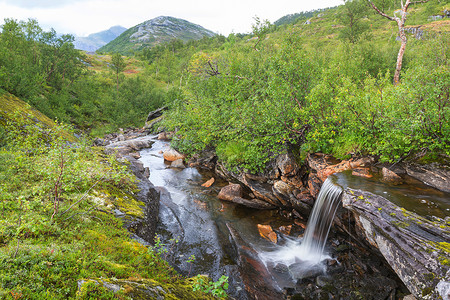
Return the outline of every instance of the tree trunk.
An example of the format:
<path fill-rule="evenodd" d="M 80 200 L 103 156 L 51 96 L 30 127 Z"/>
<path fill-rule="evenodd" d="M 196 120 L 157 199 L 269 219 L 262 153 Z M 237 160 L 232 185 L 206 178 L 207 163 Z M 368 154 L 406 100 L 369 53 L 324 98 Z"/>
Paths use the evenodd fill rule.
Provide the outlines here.
<path fill-rule="evenodd" d="M 398 85 L 400 78 L 400 72 L 402 67 L 402 63 L 403 57 L 406 47 L 407 42 L 407 38 L 404 29 L 404 25 L 403 27 L 400 23 L 399 26 L 399 33 L 401 41 L 401 46 L 399 50 L 397 59 L 396 68 L 394 76 L 394 85 Z"/>

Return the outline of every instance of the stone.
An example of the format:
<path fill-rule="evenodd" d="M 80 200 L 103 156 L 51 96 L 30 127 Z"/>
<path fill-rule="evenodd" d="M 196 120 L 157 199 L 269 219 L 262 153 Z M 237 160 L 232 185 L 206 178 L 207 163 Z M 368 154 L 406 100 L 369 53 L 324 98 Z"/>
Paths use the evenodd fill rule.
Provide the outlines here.
<path fill-rule="evenodd" d="M 222 188 L 219 193 L 217 197 L 222 200 L 231 201 L 236 197 L 242 197 L 243 195 L 243 190 L 241 185 L 239 184 L 229 184 L 229 185 Z"/>
<path fill-rule="evenodd" d="M 411 294 L 409 295 L 408 295 L 404 297 L 403 296 L 403 300 L 416 300 L 416 298 Z"/>
<path fill-rule="evenodd" d="M 174 149 L 172 148 L 168 148 L 170 149 L 165 150 L 163 154 L 164 160 L 172 162 L 173 161 L 180 159 L 185 159 L 185 155 L 184 155 L 180 153 Z"/>
<path fill-rule="evenodd" d="M 373 177 L 369 168 L 357 168 L 352 170 L 352 174 L 353 176 L 357 176 L 362 177 L 369 178 Z"/>
<path fill-rule="evenodd" d="M 417 179 L 435 188 L 445 192 L 450 192 L 450 167 L 442 165 L 435 163 L 425 165 L 416 165 L 412 164 L 407 166 L 406 169 L 408 175 Z"/>
<path fill-rule="evenodd" d="M 403 183 L 403 179 L 398 175 L 394 172 L 384 167 L 382 169 L 382 180 L 385 182 L 397 185 Z"/>
<path fill-rule="evenodd" d="M 147 117 L 146 122 L 149 122 L 153 120 L 161 117 L 163 113 L 163 112 L 169 107 L 166 106 L 162 107 L 150 112 L 149 113 Z"/>
<path fill-rule="evenodd" d="M 183 159 L 182 160 L 181 158 L 176 160 L 171 163 L 171 167 L 174 168 L 184 169 L 185 167 Z"/>
<path fill-rule="evenodd" d="M 276 167 L 281 171 L 281 175 L 284 176 L 292 176 L 297 175 L 300 169 L 297 163 L 293 154 L 287 153 L 278 156 L 276 162 Z"/>
<path fill-rule="evenodd" d="M 308 181 L 308 185 L 309 191 L 312 197 L 317 198 L 318 195 L 321 188 L 323 181 L 321 181 L 319 177 L 311 173 L 309 175 Z"/>
<path fill-rule="evenodd" d="M 276 244 L 277 242 L 277 236 L 270 225 L 263 225 L 259 224 L 257 225 L 260 236 L 271 242 Z"/>
<path fill-rule="evenodd" d="M 287 225 L 289 226 L 280 226 L 279 229 L 280 232 L 286 235 L 290 235 L 292 229 L 292 225 Z"/>
<path fill-rule="evenodd" d="M 207 181 L 200 186 L 207 187 L 211 187 L 215 181 L 215 180 L 213 177 Z"/>
<path fill-rule="evenodd" d="M 288 197 L 293 193 L 291 192 L 295 189 L 292 186 L 282 181 L 275 181 L 273 185 L 273 191 L 276 193 L 278 193 Z"/>
<path fill-rule="evenodd" d="M 271 204 L 261 200 L 255 198 L 250 200 L 239 197 L 234 197 L 231 202 L 242 205 L 248 207 L 256 209 L 266 210 L 267 209 L 272 209 L 276 208 L 275 206 Z"/>
<path fill-rule="evenodd" d="M 399 207 L 382 197 L 366 192 L 347 188 L 343 194 L 342 201 L 344 208 L 352 211 L 355 216 L 357 230 L 362 233 L 368 243 L 380 252 L 411 293 L 418 299 L 439 299 L 438 284 L 450 281 L 450 268 L 447 260 L 442 258 L 449 257 L 448 246 L 450 242 L 450 227 L 444 220 L 436 218 L 432 221 Z"/>

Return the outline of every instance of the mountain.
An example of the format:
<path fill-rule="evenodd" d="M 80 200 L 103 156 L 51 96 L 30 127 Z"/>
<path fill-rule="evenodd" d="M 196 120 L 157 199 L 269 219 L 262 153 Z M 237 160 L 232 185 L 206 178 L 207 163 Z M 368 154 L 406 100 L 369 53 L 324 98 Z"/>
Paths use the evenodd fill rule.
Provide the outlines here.
<path fill-rule="evenodd" d="M 119 52 L 124 54 L 147 47 L 152 46 L 175 39 L 180 39 L 184 41 L 194 40 L 198 40 L 204 37 L 211 37 L 215 35 L 215 33 L 202 27 L 202 26 L 194 24 L 185 20 L 166 16 L 161 16 L 156 18 L 146 21 L 131 28 L 124 32 L 117 38 L 98 50 L 100 52 Z"/>
<path fill-rule="evenodd" d="M 110 28 L 110 29 L 96 33 L 91 34 L 86 37 L 76 37 L 74 43 L 76 49 L 84 50 L 86 51 L 93 52 L 110 42 L 116 38 L 125 31 L 128 29 L 121 26 L 114 26 Z"/>

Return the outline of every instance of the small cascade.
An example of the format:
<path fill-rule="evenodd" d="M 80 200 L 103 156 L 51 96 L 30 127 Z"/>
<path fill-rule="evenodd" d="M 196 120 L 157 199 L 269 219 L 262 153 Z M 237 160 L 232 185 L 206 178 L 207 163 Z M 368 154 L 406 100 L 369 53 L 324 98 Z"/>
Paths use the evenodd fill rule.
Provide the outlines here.
<path fill-rule="evenodd" d="M 336 212 L 340 202 L 340 197 L 342 192 L 342 188 L 334 183 L 330 178 L 327 178 L 323 184 L 320 191 L 308 221 L 304 237 L 299 249 L 298 257 L 302 260 L 309 261 L 313 263 L 317 263 L 321 261 L 325 244 Z"/>

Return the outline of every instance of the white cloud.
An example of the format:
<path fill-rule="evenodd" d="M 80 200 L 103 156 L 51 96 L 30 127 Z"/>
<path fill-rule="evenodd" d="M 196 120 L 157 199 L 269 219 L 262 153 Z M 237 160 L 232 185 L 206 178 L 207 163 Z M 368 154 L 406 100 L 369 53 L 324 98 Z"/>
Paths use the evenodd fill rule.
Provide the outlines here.
<path fill-rule="evenodd" d="M 106 29 L 115 25 L 130 27 L 161 15 L 171 16 L 184 19 L 202 26 L 213 31 L 226 35 L 232 32 L 249 32 L 255 16 L 274 22 L 281 17 L 287 14 L 338 5 L 342 4 L 342 0 L 317 0 L 313 1 L 305 0 L 262 0 L 258 1 L 244 0 L 215 1 L 211 0 L 195 0 L 191 1 L 175 0 L 158 1 L 152 0 L 59 0 L 0 0 L 0 20 L 7 18 L 14 18 L 20 20 L 31 18 L 37 19 L 40 25 L 46 29 L 53 28 L 59 33 L 70 33 L 83 36 Z"/>

